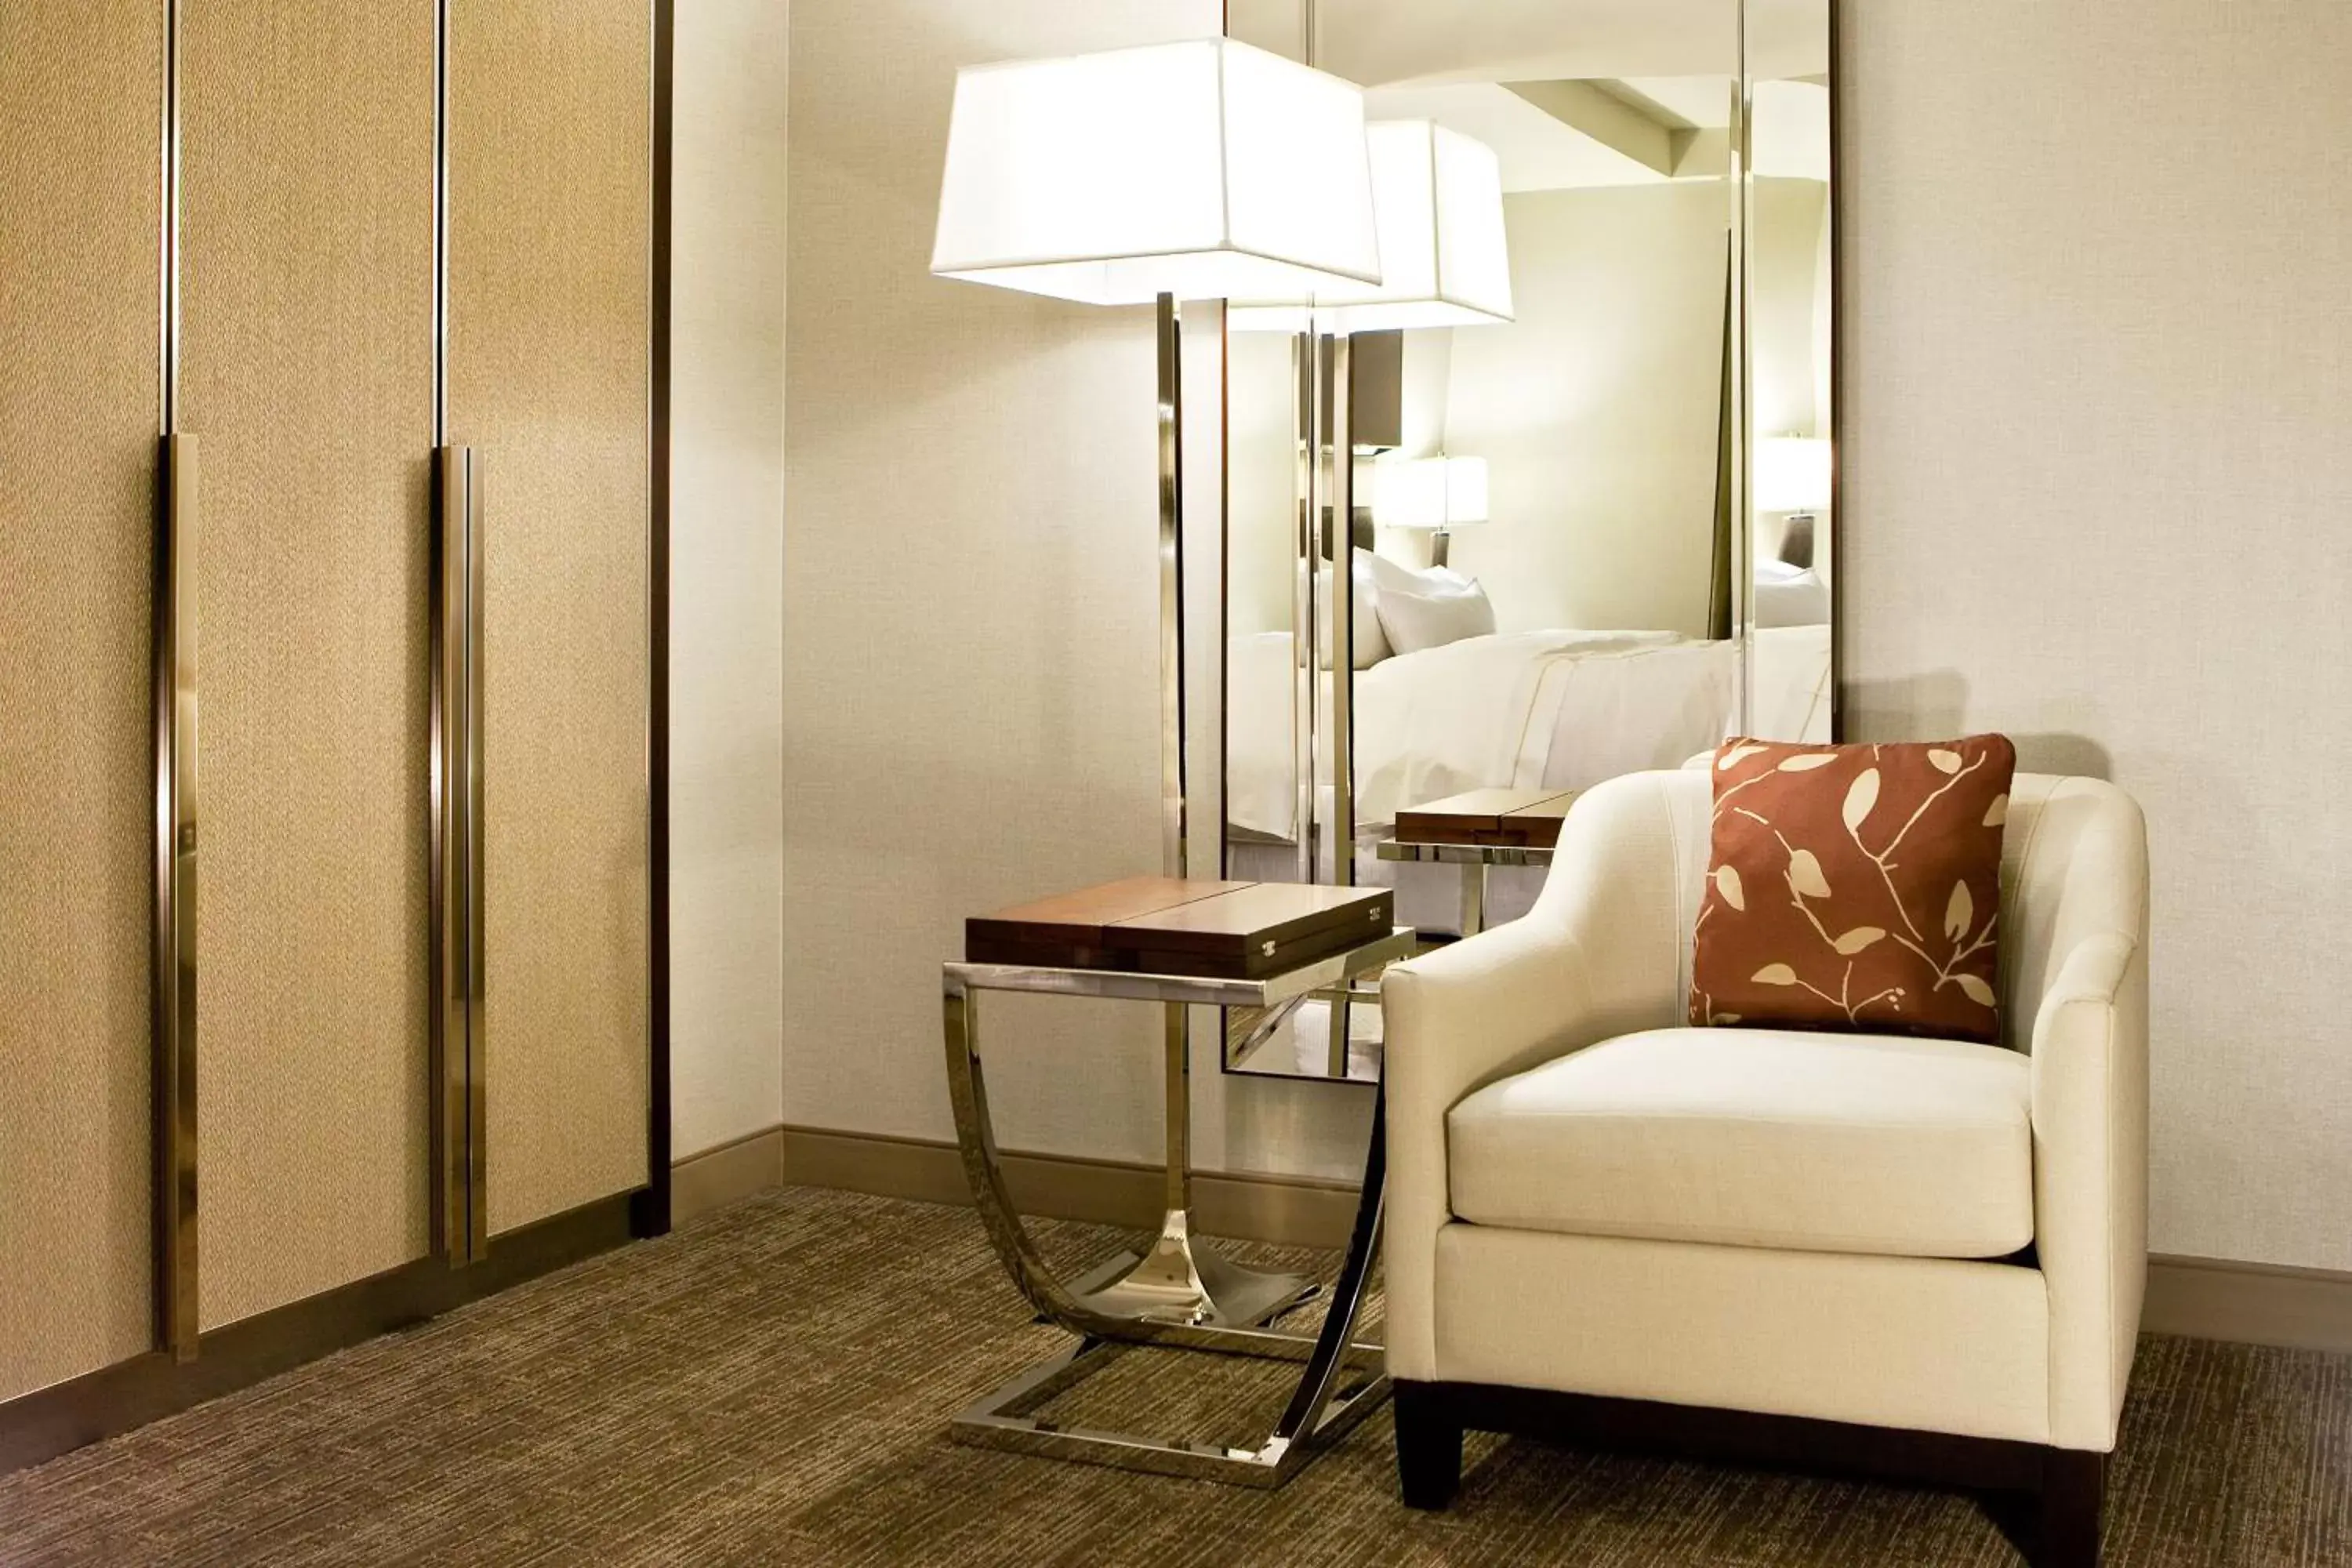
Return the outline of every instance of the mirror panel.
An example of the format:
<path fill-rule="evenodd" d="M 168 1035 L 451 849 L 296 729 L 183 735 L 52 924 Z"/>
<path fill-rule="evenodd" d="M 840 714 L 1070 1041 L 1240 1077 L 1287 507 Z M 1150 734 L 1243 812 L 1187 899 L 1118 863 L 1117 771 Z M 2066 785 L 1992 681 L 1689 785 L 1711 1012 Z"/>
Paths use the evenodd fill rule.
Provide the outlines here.
<path fill-rule="evenodd" d="M 1523 914 L 1542 886 L 1542 862 L 1480 868 L 1394 858 L 1400 813 L 1476 789 L 1568 795 L 1629 770 L 1677 766 L 1734 731 L 1828 740 L 1834 534 L 1824 478 L 1830 429 L 1828 0 L 1747 0 L 1753 77 L 1741 75 L 1741 0 L 1497 0 L 1467 9 L 1398 0 L 1233 0 L 1228 32 L 1365 86 L 1388 299 L 1233 302 L 1226 320 L 1224 870 L 1229 877 L 1394 885 L 1400 918 L 1436 942 Z M 1225 1065 L 1236 1071 L 1369 1079 L 1381 1045 L 1376 1001 L 1320 996 L 1285 1018 L 1228 1017 Z M 1412 151 L 1383 163 L 1383 137 Z M 1503 265 L 1481 269 L 1488 239 Z"/>
<path fill-rule="evenodd" d="M 1837 551 L 1832 463 L 1833 276 L 1829 8 L 1822 0 L 1749 0 L 1751 195 L 1748 215 L 1751 383 L 1756 436 L 1750 513 L 1749 733 L 1771 739 L 1827 742 L 1834 738 L 1833 602 Z"/>

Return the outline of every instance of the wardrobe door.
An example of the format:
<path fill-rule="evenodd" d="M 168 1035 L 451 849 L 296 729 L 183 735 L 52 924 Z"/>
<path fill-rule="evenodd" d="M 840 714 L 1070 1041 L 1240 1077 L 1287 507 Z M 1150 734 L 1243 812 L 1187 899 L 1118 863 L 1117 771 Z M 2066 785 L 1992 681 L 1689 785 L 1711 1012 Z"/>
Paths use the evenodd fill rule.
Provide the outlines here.
<path fill-rule="evenodd" d="M 163 13 L 159 0 L 7 0 L 0 5 L 0 282 L 7 346 L 0 355 L 0 1399 L 146 1352 L 153 1339 L 150 1260 L 150 973 L 153 825 L 150 635 L 159 421 Z"/>
<path fill-rule="evenodd" d="M 648 1026 L 647 800 L 651 8 L 646 0 L 449 0 L 449 441 L 472 447 L 478 478 L 485 580 L 483 770 L 488 1214 L 493 1234 L 646 1184 Z"/>
<path fill-rule="evenodd" d="M 433 441 L 436 24 L 431 0 L 182 0 L 181 34 L 184 301 L 180 426 L 201 441 L 201 770 L 206 840 L 199 899 L 202 1320 L 210 1329 L 424 1256 L 428 1236 L 428 461 Z"/>

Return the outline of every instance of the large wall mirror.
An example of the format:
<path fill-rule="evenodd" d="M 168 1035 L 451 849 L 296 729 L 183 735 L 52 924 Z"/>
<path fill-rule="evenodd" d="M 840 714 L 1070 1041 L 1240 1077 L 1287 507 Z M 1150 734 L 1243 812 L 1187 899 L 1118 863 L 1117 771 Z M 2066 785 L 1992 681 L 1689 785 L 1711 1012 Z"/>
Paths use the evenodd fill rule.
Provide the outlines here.
<path fill-rule="evenodd" d="M 1223 867 L 1232 878 L 1394 884 L 1400 919 L 1438 942 L 1524 913 L 1541 886 L 1546 855 L 1488 867 L 1401 858 L 1397 822 L 1419 805 L 1481 790 L 1559 799 L 1630 770 L 1676 766 L 1732 733 L 1827 741 L 1835 737 L 1831 0 L 1497 0 L 1467 8 L 1399 0 L 1232 0 L 1227 32 L 1365 86 L 1385 281 L 1351 298 L 1230 302 L 1226 314 Z M 1314 997 L 1277 1017 L 1234 1014 L 1225 1029 L 1225 1065 L 1234 1071 L 1361 1079 L 1376 1071 L 1381 1020 L 1369 994 Z"/>

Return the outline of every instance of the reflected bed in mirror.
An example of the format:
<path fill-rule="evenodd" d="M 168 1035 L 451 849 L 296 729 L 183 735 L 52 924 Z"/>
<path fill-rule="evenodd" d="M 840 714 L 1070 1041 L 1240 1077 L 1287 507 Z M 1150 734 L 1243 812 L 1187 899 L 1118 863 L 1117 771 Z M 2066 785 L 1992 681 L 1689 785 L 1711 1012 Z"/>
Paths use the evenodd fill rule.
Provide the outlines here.
<path fill-rule="evenodd" d="M 1630 770 L 1677 766 L 1733 733 L 1829 741 L 1834 721 L 1828 0 L 1748 0 L 1747 188 L 1737 182 L 1743 106 L 1739 0 L 1677 0 L 1641 8 L 1581 0 L 1447 9 L 1393 0 L 1236 1 L 1231 32 L 1363 83 L 1370 121 L 1422 159 L 1417 184 L 1374 171 L 1386 289 L 1441 296 L 1438 309 L 1383 315 L 1379 298 L 1234 304 L 1228 317 L 1224 758 L 1227 874 L 1395 885 L 1398 920 L 1444 941 L 1460 929 L 1459 868 L 1380 859 L 1401 811 L 1475 789 L 1578 791 Z M 1326 1074 L 1336 1065 L 1335 1020 L 1310 1003 L 1288 1031 L 1255 1042 L 1243 1069 Z M 1487 923 L 1524 913 L 1542 884 L 1539 867 L 1493 871 Z M 1347 1005 L 1360 1074 L 1378 1049 L 1378 1007 Z M 1345 386 L 1332 372 L 1331 340 L 1347 343 Z M 1498 243 L 1500 277 L 1481 258 Z"/>

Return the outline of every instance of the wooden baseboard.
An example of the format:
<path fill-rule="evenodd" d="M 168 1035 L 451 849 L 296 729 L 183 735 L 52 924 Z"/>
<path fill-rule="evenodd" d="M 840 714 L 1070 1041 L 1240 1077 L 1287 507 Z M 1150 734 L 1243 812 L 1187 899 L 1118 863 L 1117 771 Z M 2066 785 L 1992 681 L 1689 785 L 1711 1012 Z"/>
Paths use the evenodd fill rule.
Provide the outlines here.
<path fill-rule="evenodd" d="M 2352 1274 L 2205 1258 L 2158 1257 L 2151 1259 L 2144 1326 L 2148 1332 L 2352 1353 Z M 775 1130 L 782 1182 L 960 1205 L 971 1201 L 957 1152 L 950 1142 L 785 1125 Z M 1353 1218 L 1356 1189 L 1345 1184 L 1254 1173 L 1196 1173 L 1192 1184 L 1201 1228 L 1214 1235 L 1296 1245 L 1343 1247 Z M 1149 1228 L 1160 1218 L 1161 1176 L 1157 1166 L 1009 1152 L 1003 1156 L 1007 1183 L 1024 1212 L 1045 1216 Z"/>
<path fill-rule="evenodd" d="M 427 1258 L 203 1333 L 196 1358 L 184 1363 L 159 1351 L 152 1352 L 0 1403 L 0 1473 L 28 1466 L 171 1414 L 631 1241 L 636 1194 L 625 1193 L 496 1237 L 487 1260 L 458 1269 L 441 1258 Z"/>
<path fill-rule="evenodd" d="M 683 1224 L 698 1215 L 779 1186 L 783 1181 L 784 1128 L 772 1127 L 677 1161 L 673 1165 L 671 1197 L 673 1223 Z"/>
<path fill-rule="evenodd" d="M 972 1202 L 957 1148 L 950 1142 L 788 1126 L 782 1129 L 784 1182 L 968 1206 Z M 1211 1235 L 1289 1245 L 1344 1247 L 1353 1223 L 1359 1191 L 1350 1184 L 1268 1174 L 1196 1173 L 1192 1179 L 1193 1212 L 1202 1230 Z M 1164 1178 L 1159 1166 L 1005 1151 L 1001 1159 L 1007 1184 L 1024 1214 L 1153 1229 L 1162 1217 Z"/>
<path fill-rule="evenodd" d="M 2352 1354 L 2352 1273 L 2207 1258 L 2158 1256 L 2151 1258 L 2143 1322 L 2146 1331 Z"/>

